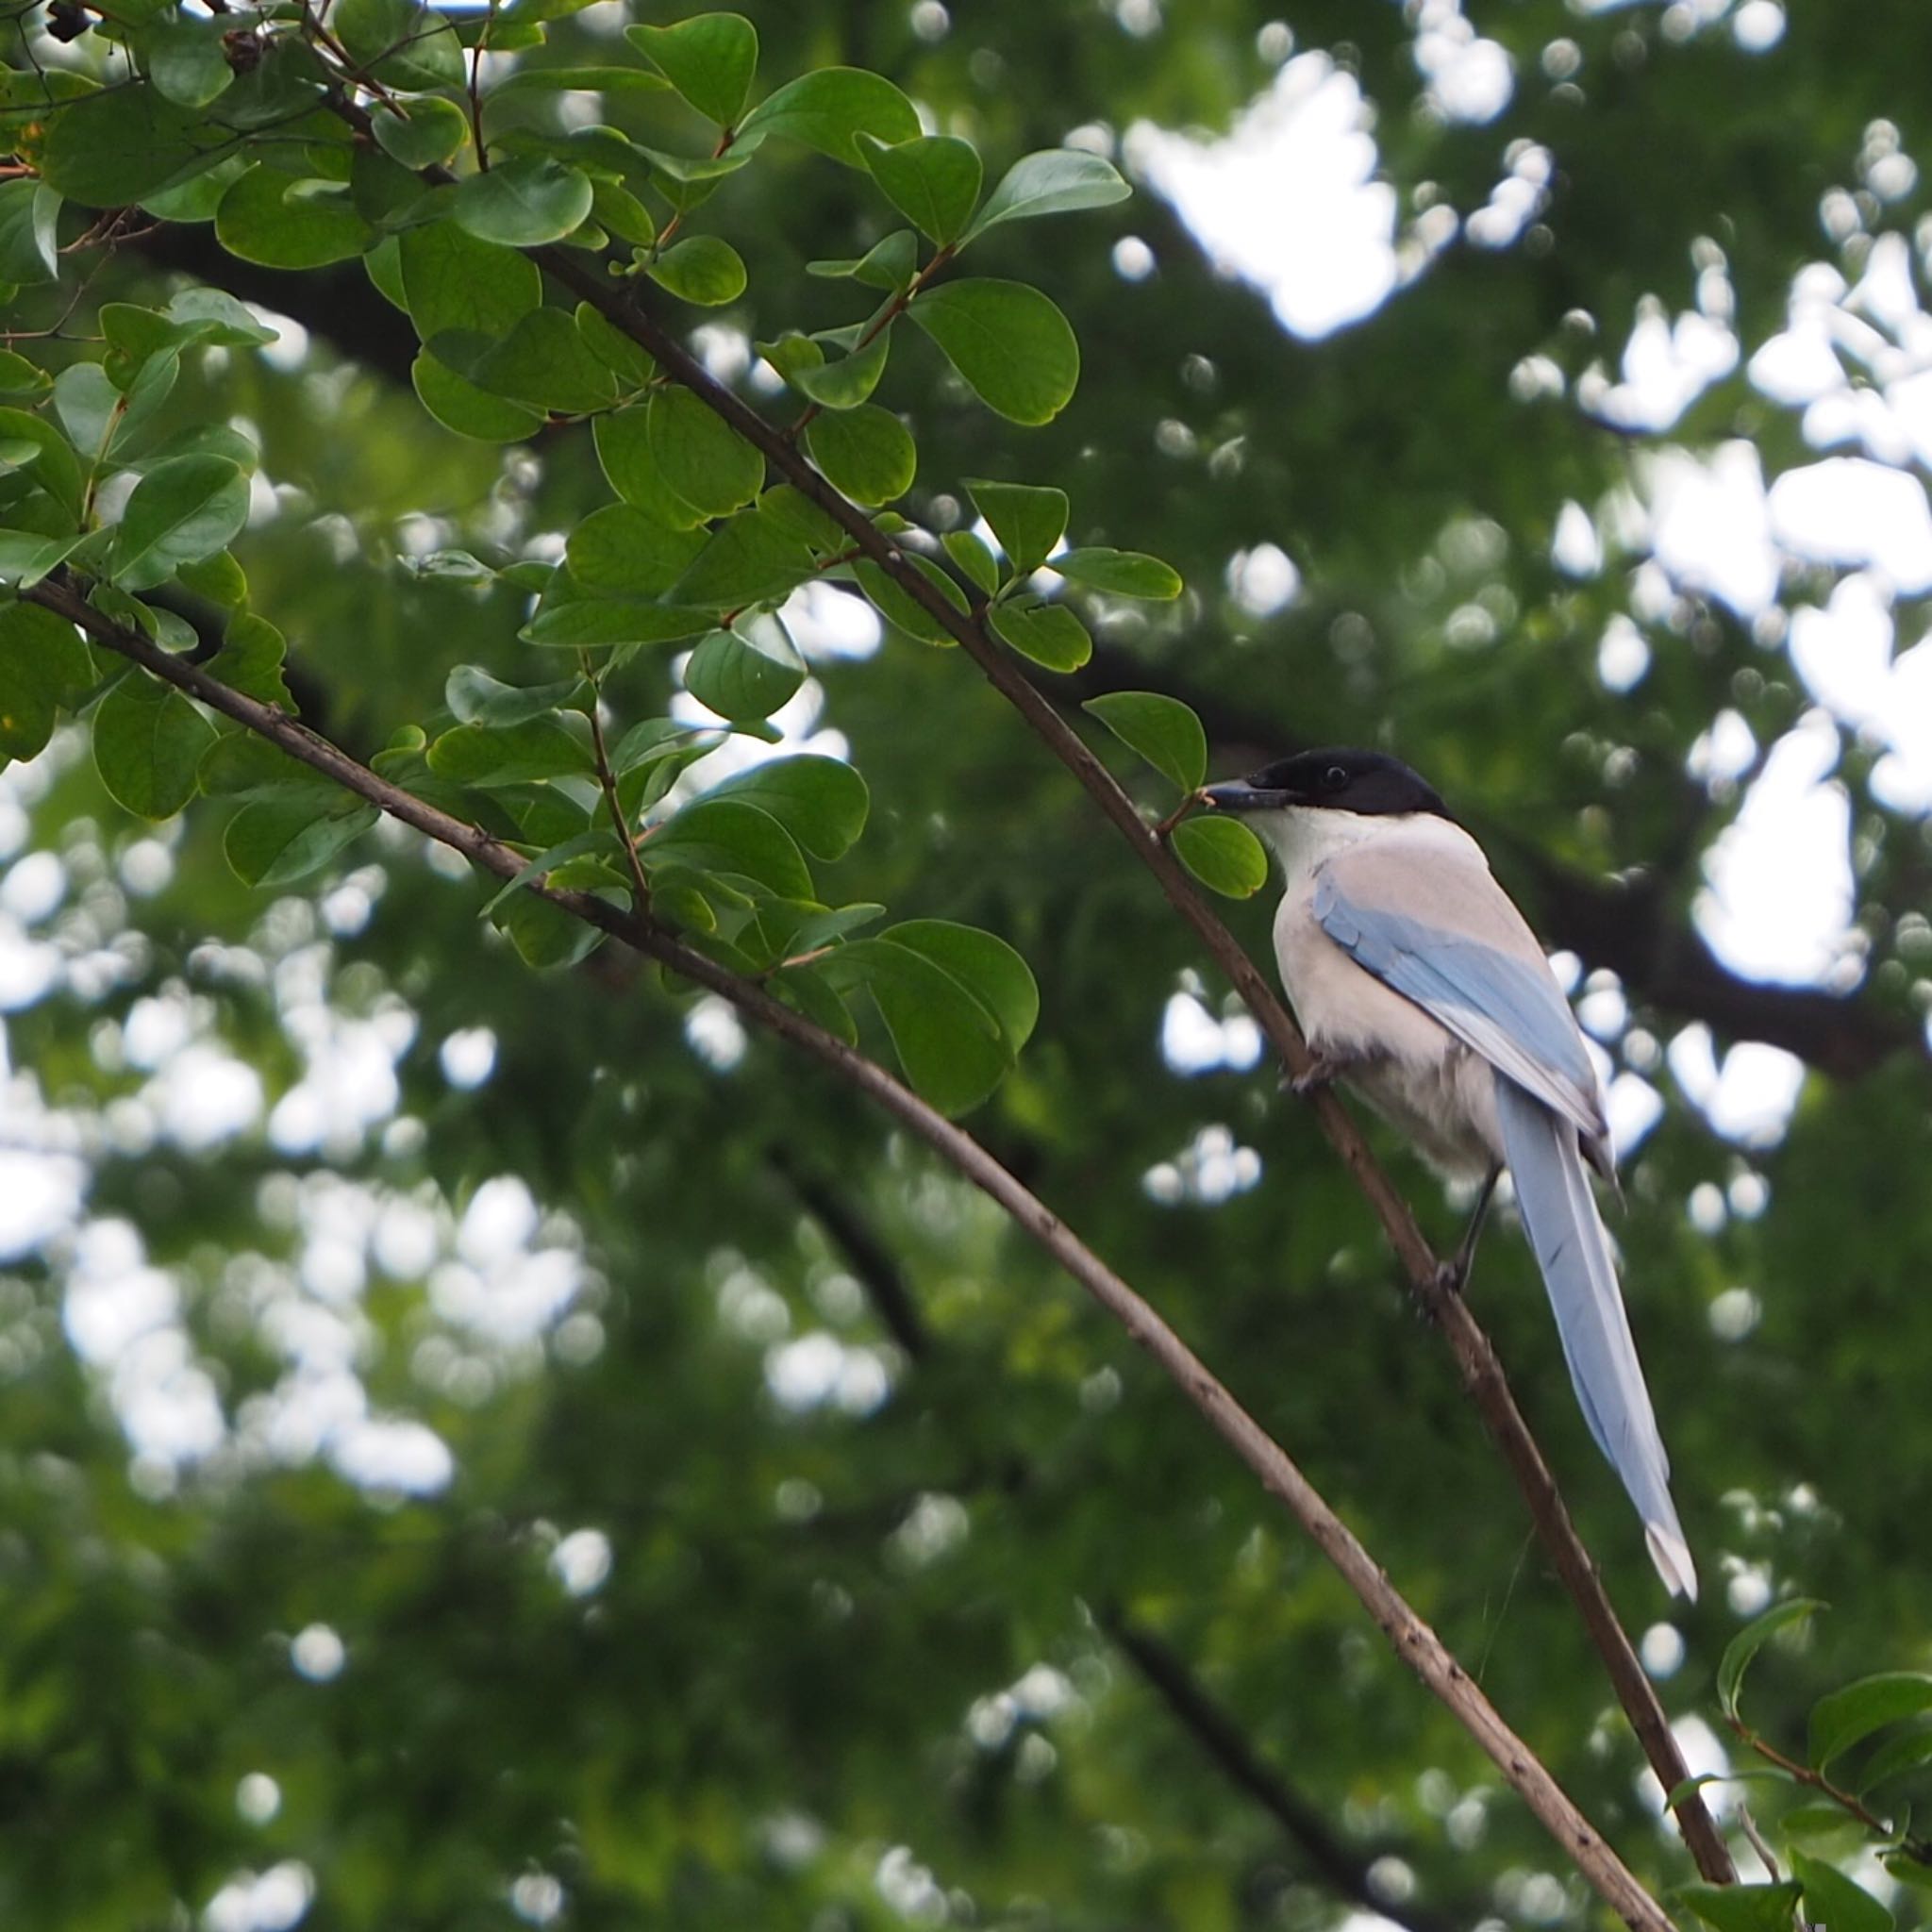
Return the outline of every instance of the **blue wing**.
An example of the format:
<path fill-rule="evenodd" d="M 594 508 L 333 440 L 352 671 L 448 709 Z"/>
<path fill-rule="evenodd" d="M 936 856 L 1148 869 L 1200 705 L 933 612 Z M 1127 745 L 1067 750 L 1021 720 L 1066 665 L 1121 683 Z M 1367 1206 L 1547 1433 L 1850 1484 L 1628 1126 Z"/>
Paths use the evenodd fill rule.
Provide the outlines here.
<path fill-rule="evenodd" d="M 1590 1144 L 1607 1141 L 1596 1075 L 1573 1015 L 1534 937 L 1481 861 L 1436 861 L 1412 854 L 1382 854 L 1373 844 L 1340 855 L 1320 869 L 1312 900 L 1313 914 L 1328 937 L 1366 971 L 1417 1005 L 1506 1075 L 1572 1122 Z M 1435 900 L 1434 907 L 1400 901 Z"/>

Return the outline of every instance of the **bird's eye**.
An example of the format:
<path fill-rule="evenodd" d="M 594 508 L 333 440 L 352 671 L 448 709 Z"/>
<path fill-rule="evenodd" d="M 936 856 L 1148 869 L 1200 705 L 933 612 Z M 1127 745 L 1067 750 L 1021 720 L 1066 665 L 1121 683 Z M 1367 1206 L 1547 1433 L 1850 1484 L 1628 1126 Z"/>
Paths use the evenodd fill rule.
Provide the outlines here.
<path fill-rule="evenodd" d="M 1332 791 L 1339 791 L 1344 788 L 1348 781 L 1347 772 L 1341 765 L 1333 765 L 1326 770 L 1324 782 L 1326 788 Z"/>

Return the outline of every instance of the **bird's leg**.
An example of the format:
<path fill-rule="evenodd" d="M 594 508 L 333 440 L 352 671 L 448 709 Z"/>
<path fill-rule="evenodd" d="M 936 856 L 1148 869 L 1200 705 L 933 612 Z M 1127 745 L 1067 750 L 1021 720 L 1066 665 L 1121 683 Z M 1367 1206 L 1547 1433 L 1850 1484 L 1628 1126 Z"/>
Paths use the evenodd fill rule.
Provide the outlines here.
<path fill-rule="evenodd" d="M 1446 1293 L 1460 1294 L 1466 1287 L 1476 1248 L 1502 1169 L 1492 1165 L 1482 1183 L 1470 1222 L 1453 1257 L 1439 1267 L 1436 1284 Z"/>
<path fill-rule="evenodd" d="M 1281 1086 L 1299 1098 L 1308 1098 L 1335 1082 L 1354 1066 L 1359 1057 L 1312 1050 L 1310 1066 L 1302 1074 L 1282 1078 Z"/>

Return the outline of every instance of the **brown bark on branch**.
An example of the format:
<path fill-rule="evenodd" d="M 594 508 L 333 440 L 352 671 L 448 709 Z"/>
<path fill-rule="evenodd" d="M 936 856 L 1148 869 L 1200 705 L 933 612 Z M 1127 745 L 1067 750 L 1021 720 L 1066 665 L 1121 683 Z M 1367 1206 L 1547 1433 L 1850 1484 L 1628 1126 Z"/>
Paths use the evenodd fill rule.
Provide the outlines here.
<path fill-rule="evenodd" d="M 1143 1347 L 1337 1568 L 1406 1663 L 1455 1715 L 1612 1910 L 1635 1932 L 1672 1932 L 1666 1914 L 1421 1618 L 1301 1471 L 1164 1320 L 1047 1208 L 960 1127 L 944 1118 L 883 1068 L 778 1001 L 761 986 L 732 974 L 646 918 L 591 894 L 544 889 L 548 900 L 724 998 L 758 1027 L 803 1050 L 862 1092 L 991 1199 Z M 67 583 L 49 579 L 25 594 L 120 656 L 275 743 L 285 753 L 496 876 L 512 879 L 527 863 L 518 851 L 379 776 L 275 707 L 236 691 L 191 662 L 171 656 L 140 632 L 101 616 Z"/>
<path fill-rule="evenodd" d="M 1235 987 L 1292 1075 L 1309 1072 L 1312 1057 L 1287 1008 L 1107 769 L 981 621 L 958 609 L 910 563 L 899 546 L 815 471 L 785 435 L 709 374 L 671 332 L 590 261 L 559 247 L 533 251 L 547 272 L 647 349 L 663 372 L 691 390 L 852 538 L 854 544 L 950 634 L 1074 777 L 1148 870 Z M 1544 1459 L 1512 1397 L 1494 1349 L 1461 1298 L 1442 1286 L 1438 1263 L 1405 1200 L 1374 1158 L 1360 1129 L 1332 1090 L 1323 1090 L 1312 1102 L 1323 1129 L 1376 1214 L 1413 1291 L 1449 1341 L 1463 1381 L 1517 1479 L 1542 1541 L 1575 1604 L 1653 1770 L 1668 1792 L 1690 1776 L 1655 1691 L 1612 1607 Z M 1735 1883 L 1736 1866 L 1694 1789 L 1675 1807 L 1681 1829 L 1700 1873 L 1712 1883 Z"/>

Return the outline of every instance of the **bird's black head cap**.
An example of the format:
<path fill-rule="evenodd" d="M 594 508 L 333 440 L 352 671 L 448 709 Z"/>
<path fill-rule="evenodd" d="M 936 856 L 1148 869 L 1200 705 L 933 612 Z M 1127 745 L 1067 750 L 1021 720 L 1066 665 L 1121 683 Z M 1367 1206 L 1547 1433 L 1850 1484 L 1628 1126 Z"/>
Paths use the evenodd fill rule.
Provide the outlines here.
<path fill-rule="evenodd" d="M 1259 811 L 1291 808 L 1335 809 L 1364 815 L 1432 814 L 1447 819 L 1452 817 L 1441 796 L 1410 767 L 1385 752 L 1332 746 L 1305 752 L 1275 761 L 1241 781 L 1207 788 L 1206 797 L 1220 809 Z"/>

